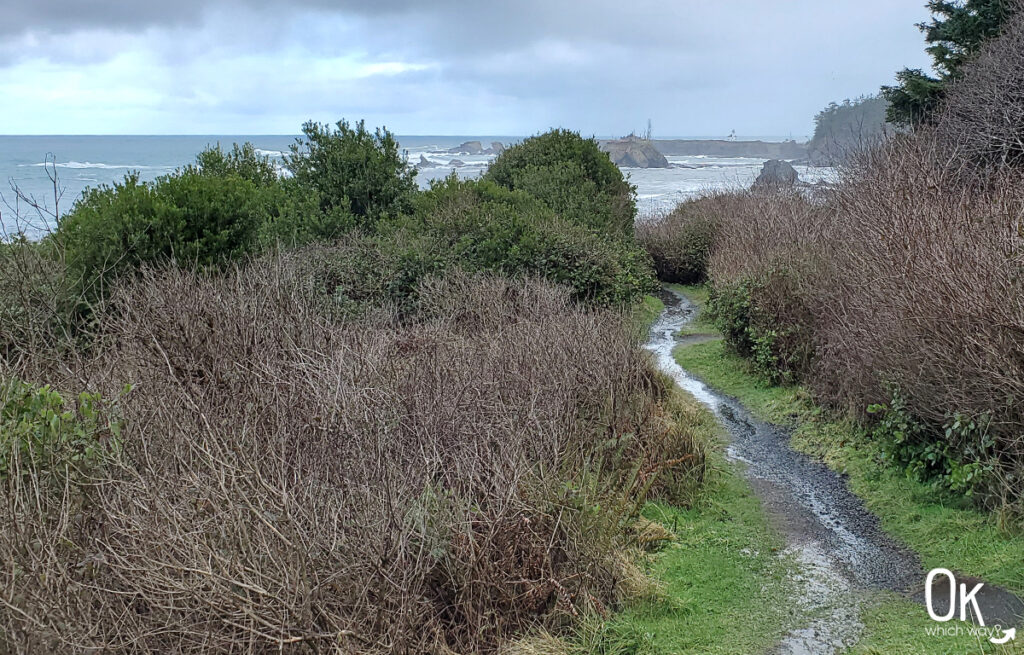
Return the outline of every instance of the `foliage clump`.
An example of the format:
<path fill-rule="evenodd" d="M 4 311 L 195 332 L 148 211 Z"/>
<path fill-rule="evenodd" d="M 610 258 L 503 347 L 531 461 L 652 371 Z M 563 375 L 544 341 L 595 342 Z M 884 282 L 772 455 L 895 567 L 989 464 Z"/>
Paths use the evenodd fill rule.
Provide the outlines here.
<path fill-rule="evenodd" d="M 367 131 L 364 120 L 352 125 L 342 119 L 334 127 L 310 121 L 303 125 L 303 135 L 291 148 L 291 155 L 286 158 L 286 166 L 300 186 L 318 194 L 322 211 L 328 213 L 339 210 L 349 211 L 363 224 L 370 225 L 377 220 L 396 217 L 408 211 L 416 189 L 415 172 L 400 154 L 397 140 L 388 130 L 379 128 L 374 132 Z"/>
<path fill-rule="evenodd" d="M 623 176 L 620 170 L 599 147 L 595 138 L 585 139 L 576 132 L 562 129 L 554 129 L 508 148 L 491 164 L 484 178 L 510 189 L 524 191 L 539 199 L 566 220 L 605 234 L 632 236 L 635 216 L 635 189 Z"/>
<path fill-rule="evenodd" d="M 717 235 L 719 223 L 720 203 L 728 201 L 728 195 L 720 194 L 705 197 L 682 203 L 666 216 L 646 220 L 637 225 L 636 232 L 637 240 L 651 257 L 659 280 L 675 283 L 692 284 L 705 282 L 709 257 Z"/>
<path fill-rule="evenodd" d="M 1020 10 L 1020 3 L 1016 0 L 929 0 L 927 6 L 933 15 L 932 21 L 918 25 L 930 46 L 926 49 L 933 59 L 934 76 L 919 69 L 906 68 L 898 73 L 896 85 L 882 87 L 882 94 L 889 103 L 887 114 L 889 122 L 903 126 L 915 125 L 929 120 L 940 106 L 948 86 L 961 77 L 962 70 L 984 43 L 997 36 L 1010 18 Z"/>

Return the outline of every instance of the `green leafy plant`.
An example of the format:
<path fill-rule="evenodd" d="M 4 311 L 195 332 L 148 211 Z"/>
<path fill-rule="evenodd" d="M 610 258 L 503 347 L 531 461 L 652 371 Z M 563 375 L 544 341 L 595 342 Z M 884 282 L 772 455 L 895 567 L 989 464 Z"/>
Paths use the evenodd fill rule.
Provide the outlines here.
<path fill-rule="evenodd" d="M 908 406 L 898 387 L 892 386 L 890 390 L 890 401 L 886 404 L 872 404 L 867 411 L 878 419 L 872 435 L 881 448 L 883 459 L 904 471 L 910 479 L 930 483 L 935 487 L 970 496 L 992 483 L 994 438 L 988 431 L 988 417 L 971 418 L 955 411 L 948 413 L 943 426 L 930 425 L 918 418 Z"/>
<path fill-rule="evenodd" d="M 364 120 L 352 125 L 342 119 L 334 126 L 308 121 L 303 127 L 303 136 L 291 148 L 291 155 L 286 158 L 286 166 L 300 187 L 317 193 L 322 211 L 329 213 L 339 209 L 350 212 L 364 224 L 370 224 L 382 218 L 398 216 L 408 211 L 416 191 L 415 172 L 399 153 L 398 144 L 393 135 L 383 127 L 371 132 L 366 129 Z"/>
<path fill-rule="evenodd" d="M 190 167 L 175 174 L 163 177 L 151 184 L 141 182 L 136 172 L 128 175 L 123 182 L 88 190 L 59 225 L 55 238 L 64 246 L 69 276 L 79 285 L 86 299 L 92 300 L 104 295 L 105 288 L 122 274 L 137 270 L 140 266 L 173 260 L 202 268 L 220 267 L 254 251 L 260 226 L 268 217 L 265 193 L 256 183 L 236 175 L 209 175 Z"/>
<path fill-rule="evenodd" d="M 585 139 L 576 132 L 555 128 L 507 149 L 490 166 L 485 178 L 509 189 L 525 191 L 569 221 L 595 230 L 605 235 L 632 235 L 635 216 L 635 189 L 623 176 L 620 170 L 599 147 L 595 138 Z"/>
<path fill-rule="evenodd" d="M 218 144 L 203 151 L 196 157 L 197 170 L 205 175 L 221 177 L 236 176 L 250 181 L 261 186 L 270 186 L 276 183 L 279 178 L 276 168 L 269 157 L 258 154 L 253 144 L 247 142 L 242 145 L 233 144 L 231 151 L 226 151 Z"/>
<path fill-rule="evenodd" d="M 7 481 L 13 476 L 41 476 L 55 483 L 82 480 L 119 450 L 122 425 L 117 415 L 116 403 L 109 403 L 100 394 L 83 392 L 72 402 L 68 403 L 61 394 L 48 386 L 34 386 L 15 379 L 0 386 L 0 481 Z M 126 386 L 122 395 L 131 391 Z"/>
<path fill-rule="evenodd" d="M 773 384 L 787 384 L 799 381 L 810 368 L 814 355 L 812 338 L 811 313 L 795 288 L 795 274 L 781 267 L 755 278 L 744 278 L 736 283 L 712 286 L 707 307 L 708 315 L 734 352 L 751 360 L 755 370 Z"/>

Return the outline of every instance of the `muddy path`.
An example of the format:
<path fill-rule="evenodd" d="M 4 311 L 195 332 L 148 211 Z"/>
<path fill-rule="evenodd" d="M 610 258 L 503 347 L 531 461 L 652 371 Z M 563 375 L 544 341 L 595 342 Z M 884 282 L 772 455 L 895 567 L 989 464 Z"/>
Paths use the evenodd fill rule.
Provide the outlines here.
<path fill-rule="evenodd" d="M 772 523 L 787 542 L 787 553 L 794 557 L 800 570 L 795 597 L 778 601 L 790 604 L 801 623 L 785 636 L 775 652 L 784 654 L 841 652 L 857 643 L 863 629 L 859 616 L 864 602 L 877 590 L 887 590 L 923 600 L 923 585 L 926 574 L 916 554 L 893 540 L 881 529 L 878 518 L 866 509 L 860 499 L 851 492 L 841 474 L 789 447 L 790 430 L 758 420 L 735 399 L 717 392 L 678 366 L 671 351 L 684 341 L 676 336 L 680 328 L 695 318 L 696 309 L 684 296 L 665 288 L 660 296 L 667 307 L 652 327 L 646 348 L 655 355 L 658 365 L 686 391 L 711 410 L 729 433 L 728 458 L 743 462 L 746 475 Z"/>

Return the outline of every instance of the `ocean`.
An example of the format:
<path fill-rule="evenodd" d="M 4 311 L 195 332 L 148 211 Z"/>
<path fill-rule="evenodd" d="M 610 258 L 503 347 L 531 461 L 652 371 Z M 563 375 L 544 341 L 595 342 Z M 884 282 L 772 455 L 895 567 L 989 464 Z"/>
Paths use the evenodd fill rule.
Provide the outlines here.
<path fill-rule="evenodd" d="M 261 152 L 280 164 L 297 137 L 288 135 L 212 135 L 208 136 L 0 136 L 0 222 L 7 233 L 14 229 L 16 213 L 29 222 L 29 233 L 35 233 L 53 226 L 52 213 L 63 215 L 69 211 L 85 189 L 119 181 L 135 170 L 143 180 L 152 180 L 193 162 L 196 154 L 208 146 L 219 144 L 228 148 L 234 143 L 250 142 Z M 672 167 L 664 169 L 622 169 L 637 187 L 639 216 L 646 218 L 664 213 L 683 200 L 711 190 L 746 187 L 755 179 L 763 163 L 763 159 L 694 156 L 668 158 Z M 454 169 L 462 177 L 476 177 L 484 171 L 494 155 L 453 155 L 448 151 L 467 141 L 480 141 L 486 149 L 494 141 L 507 145 L 520 141 L 523 137 L 498 136 L 397 136 L 399 143 L 413 166 L 425 158 L 428 164 L 419 168 L 417 179 L 423 187 L 430 181 L 451 174 L 453 159 L 462 164 Z M 42 218 L 22 204 L 16 202 L 15 186 L 46 209 Z M 830 169 L 796 167 L 804 181 L 813 182 L 831 176 Z M 59 183 L 57 202 L 48 172 L 56 171 Z M 56 167 L 43 165 L 51 161 Z"/>

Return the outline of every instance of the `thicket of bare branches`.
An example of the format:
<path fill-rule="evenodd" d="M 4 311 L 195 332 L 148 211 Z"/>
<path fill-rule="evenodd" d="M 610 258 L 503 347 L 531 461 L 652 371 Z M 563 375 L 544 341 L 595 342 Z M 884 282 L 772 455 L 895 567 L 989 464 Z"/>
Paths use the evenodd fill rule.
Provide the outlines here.
<path fill-rule="evenodd" d="M 716 193 L 682 204 L 665 216 L 655 217 L 638 222 L 635 228 L 636 240 L 651 256 L 658 278 L 663 281 L 692 284 L 704 281 L 707 273 L 707 265 L 718 230 L 719 217 L 726 212 L 732 194 Z"/>
<path fill-rule="evenodd" d="M 421 319 L 411 325 L 379 317 L 346 322 L 327 318 L 298 297 L 292 270 L 270 260 L 233 275 L 205 278 L 184 271 L 147 272 L 115 297 L 86 360 L 49 373 L 48 383 L 71 394 L 87 387 L 114 398 L 125 382 L 135 387 L 119 404 L 123 430 L 107 461 L 86 480 L 50 488 L 37 461 L 15 458 L 0 501 L 0 648 L 16 652 L 103 650 L 107 652 L 269 652 L 281 649 L 354 653 L 489 652 L 504 638 L 539 624 L 554 628 L 588 612 L 603 612 L 616 600 L 626 530 L 646 494 L 663 493 L 683 501 L 703 468 L 699 447 L 687 425 L 674 421 L 665 390 L 619 315 L 572 306 L 565 290 L 542 283 L 456 276 L 431 282 L 421 290 Z"/>
<path fill-rule="evenodd" d="M 843 171 L 842 183 L 816 203 L 787 194 L 739 194 L 717 199 L 720 225 L 709 267 L 710 280 L 718 290 L 746 284 L 744 299 L 730 309 L 739 322 L 754 326 L 757 338 L 770 345 L 772 365 L 797 373 L 822 401 L 862 416 L 870 404 L 889 402 L 895 393 L 933 445 L 960 464 L 978 463 L 991 473 L 978 491 L 995 504 L 1021 504 L 1024 474 L 1024 185 L 1020 177 L 1024 138 L 1024 19 L 1018 18 L 965 71 L 963 79 L 952 88 L 938 123 L 911 134 L 899 135 L 852 158 Z"/>
<path fill-rule="evenodd" d="M 941 148 L 947 168 L 959 170 L 962 177 L 983 178 L 990 175 L 999 177 L 1008 167 L 1019 171 L 1024 163 L 1024 17 L 1024 0 L 1013 0 L 1013 16 L 1005 23 L 1001 35 L 988 42 L 962 71 L 956 82 L 946 90 L 944 103 L 935 121 L 932 137 Z"/>
<path fill-rule="evenodd" d="M 994 453 L 1002 486 L 992 491 L 1008 500 L 1020 500 L 1024 458 L 1024 186 L 1010 170 L 990 178 L 984 188 L 959 186 L 960 172 L 949 165 L 928 134 L 866 153 L 836 197 L 845 248 L 836 250 L 833 302 L 821 306 L 826 320 L 820 336 L 819 363 L 811 381 L 819 393 L 833 402 L 862 409 L 870 402 L 885 401 L 885 389 L 896 387 L 912 413 L 930 425 L 956 449 L 983 460 Z M 979 443 L 957 443 L 963 435 L 943 432 L 955 412 L 986 425 L 995 442 L 994 451 Z"/>

